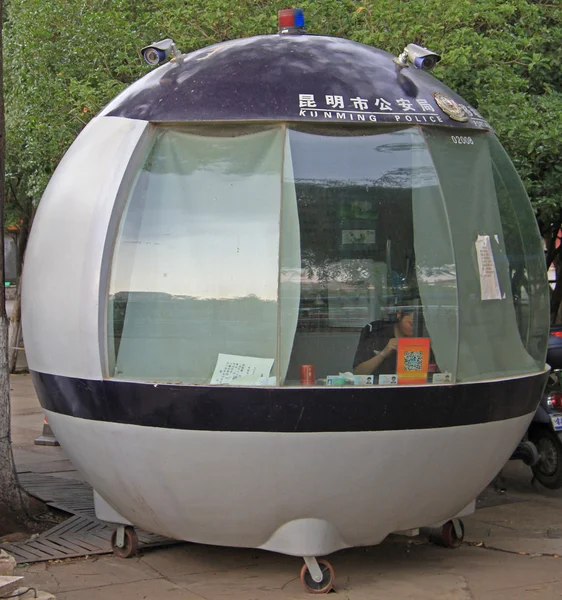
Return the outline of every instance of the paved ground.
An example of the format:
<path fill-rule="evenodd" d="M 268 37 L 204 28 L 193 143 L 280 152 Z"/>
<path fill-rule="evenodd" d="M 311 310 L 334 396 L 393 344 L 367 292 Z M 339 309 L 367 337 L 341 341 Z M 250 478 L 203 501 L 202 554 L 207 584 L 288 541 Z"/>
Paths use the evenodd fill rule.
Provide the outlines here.
<path fill-rule="evenodd" d="M 455 551 L 434 546 L 421 539 L 389 538 L 380 546 L 342 551 L 329 556 L 336 572 L 338 596 L 350 600 L 525 600 L 562 598 L 562 536 L 562 491 L 553 492 L 531 485 L 530 471 L 519 463 L 509 463 L 504 471 L 508 492 L 502 496 L 489 489 L 485 496 L 488 503 L 503 502 L 499 505 L 479 509 L 474 516 L 465 519 L 468 543 Z M 124 560 L 109 556 L 30 565 L 17 570 L 26 577 L 26 583 L 54 593 L 59 600 L 169 599 L 186 600 L 287 600 L 307 598 L 298 578 L 302 560 L 261 551 L 183 544 L 177 546 L 153 549 L 134 559 Z M 60 448 L 33 446 L 33 439 L 41 432 L 43 419 L 29 375 L 12 376 L 12 435 L 18 469 L 80 478 Z"/>

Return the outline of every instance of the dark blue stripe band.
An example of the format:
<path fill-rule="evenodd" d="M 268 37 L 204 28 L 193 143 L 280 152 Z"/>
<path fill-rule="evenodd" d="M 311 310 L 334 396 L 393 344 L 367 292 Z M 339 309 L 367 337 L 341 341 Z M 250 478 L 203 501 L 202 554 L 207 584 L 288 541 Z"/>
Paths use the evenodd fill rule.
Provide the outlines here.
<path fill-rule="evenodd" d="M 498 421 L 522 416 L 536 410 L 548 373 L 531 375 L 523 378 L 446 386 L 349 388 L 251 388 L 163 385 L 123 382 L 112 380 L 94 381 L 33 372 L 33 380 L 43 408 L 58 413 L 93 420 L 156 427 L 191 430 L 272 432 L 328 432 L 397 430 L 451 427 Z"/>

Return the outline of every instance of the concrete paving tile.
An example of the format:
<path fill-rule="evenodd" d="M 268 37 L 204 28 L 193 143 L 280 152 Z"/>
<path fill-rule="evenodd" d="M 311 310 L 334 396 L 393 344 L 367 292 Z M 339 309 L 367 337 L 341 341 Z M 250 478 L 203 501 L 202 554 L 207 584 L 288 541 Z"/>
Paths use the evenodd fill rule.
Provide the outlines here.
<path fill-rule="evenodd" d="M 360 580 L 351 578 L 345 591 L 345 596 L 351 600 L 370 600 L 374 597 L 378 600 L 393 600 L 397 599 L 420 600 L 473 600 L 466 581 L 463 577 L 449 574 L 427 574 L 423 576 L 415 576 L 405 574 L 397 578 L 382 577 L 374 581 L 366 578 Z"/>
<path fill-rule="evenodd" d="M 469 542 L 482 542 L 490 547 L 516 552 L 555 554 L 562 554 L 562 522 L 559 499 L 556 506 L 552 507 L 543 502 L 530 502 L 516 508 L 512 505 L 479 510 L 476 514 L 465 520 L 466 535 L 465 539 Z"/>
<path fill-rule="evenodd" d="M 43 461 L 39 463 L 36 463 L 30 466 L 30 470 L 35 473 L 43 474 L 47 475 L 52 474 L 63 472 L 74 471 L 76 470 L 69 459 L 61 459 L 61 460 L 47 461 Z"/>
<path fill-rule="evenodd" d="M 16 570 L 20 574 L 25 575 L 26 583 L 40 589 L 46 589 L 57 595 L 60 593 L 89 588 L 95 588 L 105 585 L 115 585 L 155 579 L 161 576 L 137 558 L 127 559 L 120 559 L 110 555 L 106 556 L 62 561 L 52 561 L 46 564 L 45 570 L 35 569 L 31 566 Z"/>
<path fill-rule="evenodd" d="M 457 549 L 452 550 L 428 544 L 415 544 L 402 545 L 398 542 L 391 544 L 387 540 L 379 546 L 363 549 L 357 548 L 340 552 L 329 557 L 336 570 L 336 576 L 342 583 L 342 578 L 348 578 L 349 582 L 346 586 L 355 595 L 359 589 L 365 590 L 365 598 L 369 598 L 367 592 L 377 590 L 377 599 L 381 581 L 401 581 L 412 582 L 425 593 L 427 581 L 443 581 L 450 585 L 449 576 L 457 576 L 465 580 L 474 600 L 487 600 L 490 593 L 498 591 L 508 586 L 516 587 L 528 585 L 532 586 L 562 578 L 562 571 L 559 566 L 561 560 L 543 556 L 536 558 L 464 545 Z M 350 593 L 350 598 L 356 598 Z"/>
<path fill-rule="evenodd" d="M 45 572 L 47 570 L 48 562 L 37 562 L 39 563 L 21 564 L 16 566 L 16 569 L 25 571 L 26 573 L 30 573 L 37 574 Z"/>
<path fill-rule="evenodd" d="M 449 552 L 442 553 L 442 548 L 429 544 L 425 538 L 408 538 L 397 536 L 390 536 L 379 545 L 359 548 L 351 548 L 332 554 L 328 558 L 332 563 L 337 561 L 338 567 L 353 571 L 359 565 L 367 565 L 371 569 L 387 572 L 404 570 L 419 570 L 424 571 L 435 568 L 440 569 L 449 557 Z"/>
<path fill-rule="evenodd" d="M 57 600 L 173 600 L 202 600 L 201 596 L 199 596 L 165 579 L 152 579 L 154 580 L 109 585 L 61 593 L 56 593 Z"/>
<path fill-rule="evenodd" d="M 39 414 L 21 416 L 13 415 L 12 420 L 12 432 L 11 430 L 13 444 L 16 448 L 23 447 L 27 449 L 35 449 L 40 447 L 34 445 L 35 438 L 42 434 L 43 426 L 43 413 L 37 413 Z"/>
<path fill-rule="evenodd" d="M 478 510 L 475 515 L 467 520 L 473 518 L 479 521 L 505 527 L 513 532 L 513 535 L 520 535 L 524 531 L 526 537 L 540 536 L 545 534 L 546 530 L 553 527 L 562 528 L 562 515 L 560 509 L 560 500 L 554 503 L 549 499 L 539 498 L 535 501 L 498 506 Z"/>
<path fill-rule="evenodd" d="M 28 585 L 37 589 L 43 589 L 53 591 L 58 589 L 58 583 L 54 572 L 47 570 L 47 563 L 35 563 L 28 565 L 21 565 L 16 568 L 16 573 L 24 576 L 26 585 Z"/>
<path fill-rule="evenodd" d="M 517 591 L 526 587 L 532 588 L 545 584 L 554 585 L 558 582 L 562 591 L 562 572 L 560 568 L 561 560 L 548 557 L 532 557 L 488 550 L 480 548 L 464 547 L 455 552 L 456 558 L 451 561 L 449 571 L 464 576 L 467 581 L 474 600 L 488 600 L 493 594 L 504 593 L 508 590 Z M 550 597 L 545 596 L 545 600 Z"/>
<path fill-rule="evenodd" d="M 44 414 L 40 407 L 35 411 L 30 414 L 12 414 L 12 425 L 14 430 L 29 431 L 35 435 L 29 441 L 30 445 L 34 443 L 34 439 L 42 432 L 44 420 Z M 19 443 L 21 439 L 16 438 L 14 442 Z"/>
<path fill-rule="evenodd" d="M 277 564 L 281 562 L 287 562 L 299 569 L 302 563 L 301 559 L 253 549 L 221 547 L 186 543 L 182 545 L 165 548 L 159 548 L 147 549 L 143 554 L 141 560 L 165 577 L 173 577 L 200 573 L 205 574 L 257 565 Z"/>
<path fill-rule="evenodd" d="M 465 577 L 447 573 L 428 573 L 400 571 L 391 576 L 373 573 L 367 568 L 357 569 L 353 575 L 336 576 L 336 591 L 348 600 L 394 600 L 398 599 L 425 600 L 472 600 Z M 173 582 L 209 600 L 221 600 L 230 598 L 251 599 L 302 599 L 305 591 L 297 572 L 284 568 L 274 571 L 270 569 L 247 568 L 242 570 L 215 573 L 212 577 L 195 575 L 172 578 Z"/>
<path fill-rule="evenodd" d="M 240 598 L 248 599 L 255 598 L 302 598 L 304 590 L 299 578 L 300 568 L 300 563 L 297 569 L 292 569 L 282 565 L 280 569 L 265 568 L 256 566 L 211 573 L 206 573 L 170 578 L 171 581 L 180 586 L 207 599 Z"/>
<path fill-rule="evenodd" d="M 539 554 L 562 556 L 562 539 L 541 539 L 511 538 L 505 539 L 496 537 L 488 539 L 485 543 L 488 547 L 509 552 L 530 554 L 534 555 Z"/>
<path fill-rule="evenodd" d="M 25 449 L 21 447 L 17 447 L 15 454 L 15 460 L 18 471 L 22 471 L 21 466 L 28 466 L 28 470 L 33 471 L 34 466 L 55 461 L 59 461 L 67 459 L 60 447 L 36 447 L 43 449 L 35 451 L 33 447 L 26 447 Z M 52 450 L 50 453 L 47 449 Z"/>
<path fill-rule="evenodd" d="M 37 398 L 31 376 L 28 374 L 12 374 L 10 377 L 10 389 L 11 393 L 16 395 L 20 400 L 19 404 L 20 406 L 27 403 L 31 403 L 32 400 Z"/>
<path fill-rule="evenodd" d="M 18 408 L 16 410 L 14 414 L 19 416 L 24 415 L 31 415 L 42 414 L 42 410 L 40 406 L 30 405 L 31 406 L 26 406 Z"/>
<path fill-rule="evenodd" d="M 554 600 L 562 598 L 562 586 L 558 583 L 545 583 L 528 586 L 524 586 L 518 589 L 509 589 L 496 591 L 491 593 L 481 600 Z"/>

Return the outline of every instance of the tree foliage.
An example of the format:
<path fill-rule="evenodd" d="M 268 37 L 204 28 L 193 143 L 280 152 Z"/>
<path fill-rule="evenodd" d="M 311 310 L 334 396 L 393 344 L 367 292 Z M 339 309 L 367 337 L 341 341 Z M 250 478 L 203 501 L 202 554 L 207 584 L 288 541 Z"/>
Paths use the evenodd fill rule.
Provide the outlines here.
<path fill-rule="evenodd" d="M 276 32 L 276 11 L 287 6 L 286 2 L 258 0 L 171 0 L 164 2 L 128 0 L 7 0 L 7 18 L 5 34 L 7 141 L 8 223 L 28 220 L 56 165 L 79 131 L 111 98 L 150 69 L 143 63 L 138 49 L 155 40 L 171 36 L 184 53 L 224 40 Z M 555 243 L 562 217 L 562 167 L 559 163 L 559 144 L 562 137 L 562 103 L 560 69 L 562 58 L 562 9 L 551 0 L 458 0 L 449 3 L 442 0 L 303 0 L 298 4 L 305 10 L 308 32 L 349 38 L 397 54 L 411 41 L 438 51 L 444 56 L 433 74 L 468 100 L 490 121 L 513 160 L 525 184 L 536 211 L 543 234 L 551 244 L 548 261 L 556 261 L 558 253 Z"/>

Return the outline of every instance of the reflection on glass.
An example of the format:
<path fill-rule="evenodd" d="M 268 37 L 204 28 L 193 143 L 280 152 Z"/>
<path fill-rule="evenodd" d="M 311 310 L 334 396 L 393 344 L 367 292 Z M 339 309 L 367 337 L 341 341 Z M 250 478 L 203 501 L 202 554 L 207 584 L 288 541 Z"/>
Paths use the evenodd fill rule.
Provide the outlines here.
<path fill-rule="evenodd" d="M 489 145 L 497 143 L 491 134 L 471 132 L 470 143 L 458 144 L 458 132 L 427 128 L 424 133 L 436 167 L 445 200 L 452 236 L 457 273 L 459 312 L 459 354 L 457 376 L 458 381 L 472 381 L 534 372 L 544 364 L 544 355 L 539 359 L 541 352 L 531 351 L 528 341 L 530 324 L 521 315 L 517 316 L 513 276 L 522 277 L 528 271 L 528 258 L 517 253 L 532 253 L 538 241 L 535 233 L 530 234 L 536 241 L 523 248 L 522 228 L 536 228 L 528 209 L 514 213 L 513 207 L 522 205 L 521 190 L 514 193 L 501 180 L 501 173 L 513 177 L 506 165 L 492 162 Z M 531 293 L 540 305 L 539 285 Z M 538 322 L 533 328 L 540 328 Z"/>
<path fill-rule="evenodd" d="M 282 233 L 282 246 L 300 241 L 300 304 L 293 347 L 285 384 L 300 384 L 300 365 L 314 365 L 317 383 L 340 384 L 358 382 L 354 375 L 360 376 L 396 374 L 400 371 L 397 362 L 399 337 L 432 337 L 431 369 L 456 373 L 457 337 L 456 274 L 444 203 L 431 159 L 419 129 L 388 132 L 371 130 L 355 136 L 289 131 L 288 140 L 292 160 L 285 168 L 285 188 L 294 184 L 298 217 Z M 282 313 L 287 300 L 281 287 L 280 304 Z M 285 194 L 284 208 L 289 202 Z"/>
<path fill-rule="evenodd" d="M 274 360 L 277 354 L 277 301 L 281 181 L 279 171 L 282 160 L 282 129 L 232 137 L 207 137 L 178 130 L 163 129 L 158 133 L 151 152 L 138 177 L 127 203 L 116 245 L 111 276 L 109 322 L 110 374 L 118 378 L 195 383 L 209 383 L 214 374 L 220 354 Z"/>
<path fill-rule="evenodd" d="M 489 135 L 489 140 L 495 187 L 505 240 L 507 265 L 510 280 L 513 303 L 520 336 L 525 348 L 535 361 L 537 369 L 543 369 L 548 342 L 549 314 L 549 297 L 544 255 L 537 224 L 529 201 L 523 185 L 513 165 L 495 136 Z"/>

